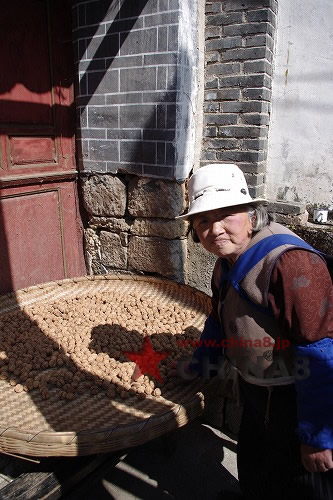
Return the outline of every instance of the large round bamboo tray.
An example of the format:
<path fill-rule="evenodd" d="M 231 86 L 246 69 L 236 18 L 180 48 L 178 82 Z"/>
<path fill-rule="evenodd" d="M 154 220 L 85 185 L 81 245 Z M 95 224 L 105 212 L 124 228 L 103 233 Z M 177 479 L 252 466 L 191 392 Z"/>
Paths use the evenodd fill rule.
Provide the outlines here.
<path fill-rule="evenodd" d="M 0 380 L 0 452 L 37 456 L 74 456 L 110 452 L 135 446 L 182 426 L 199 415 L 204 410 L 204 395 L 210 383 L 197 380 L 186 383 L 176 383 L 159 397 L 148 396 L 144 399 L 134 397 L 123 401 L 117 397 L 110 399 L 103 392 L 93 395 L 83 393 L 72 401 L 62 401 L 52 395 L 49 399 L 43 400 L 38 391 L 16 393 L 7 381 Z M 189 287 L 166 280 L 142 276 L 124 275 L 105 275 L 64 280 L 31 287 L 12 294 L 0 297 L 0 316 L 11 311 L 23 310 L 28 312 L 31 305 L 40 302 L 53 301 L 100 291 L 115 291 L 125 295 L 133 291 L 162 303 L 174 303 L 184 307 L 189 307 L 196 312 L 191 325 L 201 331 L 210 308 L 210 299 L 204 294 Z"/>

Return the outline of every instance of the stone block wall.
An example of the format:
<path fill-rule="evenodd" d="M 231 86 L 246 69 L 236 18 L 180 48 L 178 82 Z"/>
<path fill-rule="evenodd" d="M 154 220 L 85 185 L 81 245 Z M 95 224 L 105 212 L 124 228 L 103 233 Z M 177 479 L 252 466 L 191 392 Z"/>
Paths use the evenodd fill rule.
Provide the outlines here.
<path fill-rule="evenodd" d="M 187 224 L 183 221 L 173 219 L 184 210 L 185 186 L 169 181 L 126 175 L 121 177 L 114 175 L 93 175 L 84 177 L 82 181 L 83 202 L 88 215 L 88 226 L 85 231 L 85 241 L 88 272 L 94 274 L 102 274 L 116 271 L 131 272 L 142 272 L 164 276 L 181 282 L 185 282 L 186 240 Z"/>
<path fill-rule="evenodd" d="M 234 162 L 241 167 L 246 175 L 252 196 L 262 196 L 264 191 L 271 92 L 273 50 L 276 21 L 277 0 L 231 0 L 213 1 L 207 0 L 206 5 L 206 56 L 205 94 L 204 115 L 204 130 L 205 138 L 203 142 L 202 162 Z"/>

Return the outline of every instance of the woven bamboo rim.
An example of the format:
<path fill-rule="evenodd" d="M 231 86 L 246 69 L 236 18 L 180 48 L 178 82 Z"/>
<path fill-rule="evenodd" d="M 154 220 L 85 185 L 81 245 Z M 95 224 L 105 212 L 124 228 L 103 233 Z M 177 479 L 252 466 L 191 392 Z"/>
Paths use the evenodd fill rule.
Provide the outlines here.
<path fill-rule="evenodd" d="M 33 456 L 74 456 L 110 452 L 142 444 L 167 432 L 182 426 L 203 413 L 205 393 L 210 390 L 211 384 L 196 380 L 189 383 L 176 385 L 161 398 L 148 397 L 144 400 L 125 401 L 111 400 L 101 393 L 93 396 L 84 394 L 72 401 L 63 401 L 56 399 L 42 400 L 38 391 L 16 394 L 6 382 L 0 380 L 0 451 Z M 57 300 L 79 294 L 110 289 L 124 292 L 132 290 L 149 295 L 162 302 L 173 302 L 194 308 L 197 314 L 193 320 L 193 325 L 201 329 L 210 308 L 210 300 L 208 296 L 186 285 L 182 285 L 168 280 L 144 276 L 115 274 L 74 278 L 34 286 L 0 297 L 0 315 L 19 309 L 23 309 L 36 302 Z"/>

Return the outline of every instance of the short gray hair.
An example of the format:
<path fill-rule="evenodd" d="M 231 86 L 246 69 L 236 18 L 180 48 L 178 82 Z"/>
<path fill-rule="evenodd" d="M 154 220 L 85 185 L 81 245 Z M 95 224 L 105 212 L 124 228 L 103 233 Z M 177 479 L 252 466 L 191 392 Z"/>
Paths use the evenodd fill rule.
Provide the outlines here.
<path fill-rule="evenodd" d="M 249 205 L 248 208 L 248 214 L 252 224 L 252 228 L 253 232 L 257 232 L 259 231 L 266 226 L 268 226 L 273 219 L 272 218 L 264 205 L 252 206 L 254 205 Z"/>

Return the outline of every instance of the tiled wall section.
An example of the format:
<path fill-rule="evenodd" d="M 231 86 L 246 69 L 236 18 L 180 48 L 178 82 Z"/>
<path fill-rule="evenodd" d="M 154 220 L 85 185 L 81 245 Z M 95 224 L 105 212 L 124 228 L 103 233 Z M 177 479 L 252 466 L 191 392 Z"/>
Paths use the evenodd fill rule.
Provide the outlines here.
<path fill-rule="evenodd" d="M 122 172 L 169 179 L 174 177 L 176 120 L 178 101 L 177 90 L 178 32 L 179 6 L 178 0 L 90 0 L 76 3 L 73 8 L 73 33 L 78 84 L 76 88 L 79 132 L 77 145 L 80 169 L 87 173 L 111 173 Z"/>

